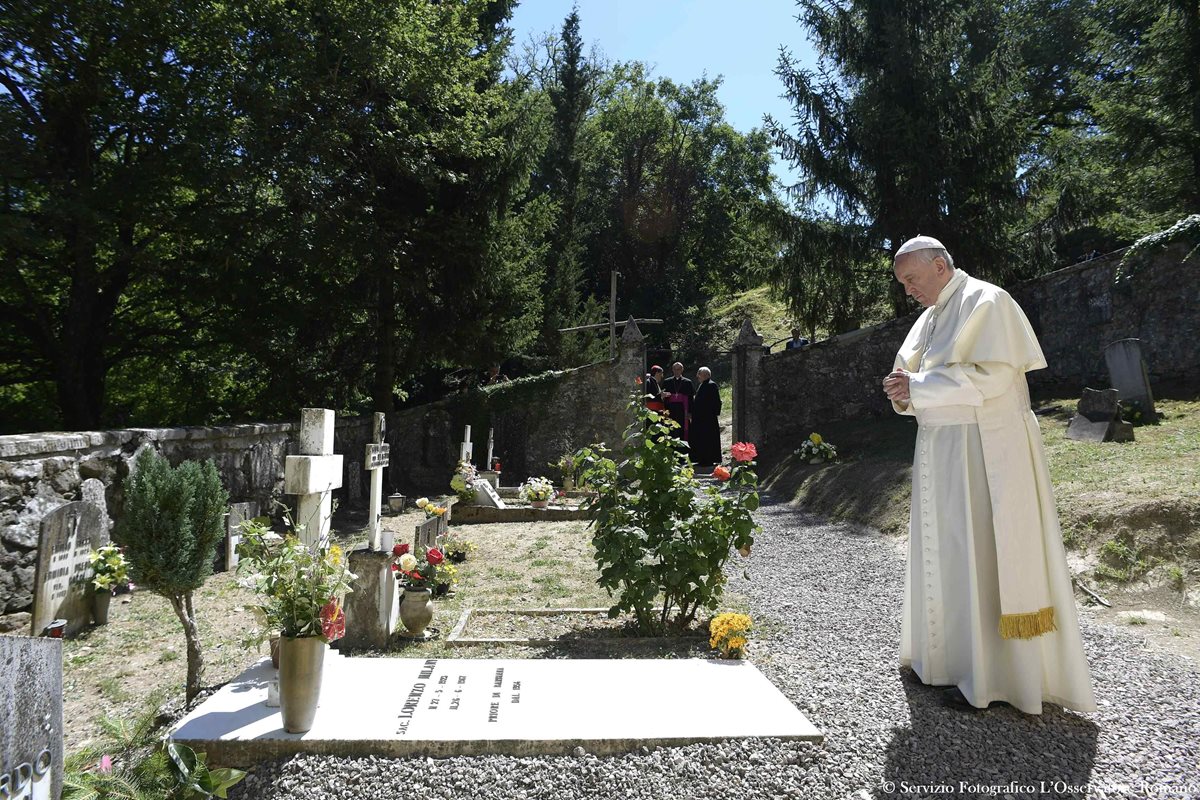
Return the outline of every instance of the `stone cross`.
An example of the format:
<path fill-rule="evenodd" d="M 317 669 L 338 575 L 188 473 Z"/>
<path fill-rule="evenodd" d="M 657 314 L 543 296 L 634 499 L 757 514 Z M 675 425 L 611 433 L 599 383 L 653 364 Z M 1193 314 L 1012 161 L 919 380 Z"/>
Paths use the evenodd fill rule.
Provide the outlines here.
<path fill-rule="evenodd" d="M 331 491 L 341 486 L 343 456 L 333 454 L 334 430 L 334 410 L 305 408 L 301 411 L 300 454 L 286 456 L 285 468 L 284 493 L 299 496 L 296 523 L 301 540 L 308 546 L 316 543 L 325 544 L 329 536 L 331 516 Z"/>
<path fill-rule="evenodd" d="M 1142 421 L 1149 423 L 1157 421 L 1153 397 L 1146 367 L 1140 351 L 1140 340 L 1133 338 L 1113 342 L 1106 347 L 1104 353 L 1112 387 L 1119 391 L 1121 401 L 1135 401 L 1140 405 L 1143 416 Z"/>
<path fill-rule="evenodd" d="M 373 421 L 373 443 L 368 445 L 366 451 L 366 460 L 364 466 L 370 473 L 370 492 L 368 510 L 368 529 L 370 549 L 374 551 L 382 550 L 381 529 L 381 518 L 383 470 L 389 463 L 389 446 L 385 441 L 385 430 L 386 418 L 384 413 L 375 413 Z"/>
<path fill-rule="evenodd" d="M 463 441 L 460 446 L 460 460 L 471 462 L 473 457 L 473 445 L 471 439 L 471 426 L 466 424 L 464 434 Z"/>
<path fill-rule="evenodd" d="M 226 516 L 225 565 L 225 570 L 234 570 L 238 563 L 239 559 L 237 548 L 241 540 L 241 527 L 242 523 L 259 516 L 259 504 L 253 501 L 248 502 L 232 503 Z"/>

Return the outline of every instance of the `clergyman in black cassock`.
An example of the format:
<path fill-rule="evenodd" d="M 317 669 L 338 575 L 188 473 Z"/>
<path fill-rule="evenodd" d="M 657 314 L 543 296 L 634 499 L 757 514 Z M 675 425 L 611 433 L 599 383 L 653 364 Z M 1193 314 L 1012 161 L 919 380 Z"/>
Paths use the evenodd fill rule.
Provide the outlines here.
<path fill-rule="evenodd" d="M 697 384 L 692 404 L 692 420 L 689 433 L 690 457 L 695 465 L 714 465 L 722 462 L 722 453 L 719 422 L 718 421 L 721 408 L 721 401 L 717 384 L 711 380 L 711 371 L 703 367 L 697 372 Z"/>
<path fill-rule="evenodd" d="M 691 381 L 683 376 L 683 365 L 677 362 L 672 365 L 673 376 L 662 381 L 661 386 L 663 390 L 669 393 L 666 403 L 669 416 L 680 425 L 679 430 L 675 431 L 676 437 L 687 442 L 694 388 Z"/>

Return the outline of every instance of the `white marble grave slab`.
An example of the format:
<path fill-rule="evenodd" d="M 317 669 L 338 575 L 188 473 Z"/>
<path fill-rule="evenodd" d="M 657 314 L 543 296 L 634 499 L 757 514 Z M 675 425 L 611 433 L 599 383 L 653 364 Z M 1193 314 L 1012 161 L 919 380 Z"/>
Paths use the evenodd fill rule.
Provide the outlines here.
<path fill-rule="evenodd" d="M 494 486 L 487 479 L 477 478 L 474 482 L 473 486 L 476 491 L 475 503 L 479 505 L 499 509 L 505 509 L 506 505 L 499 495 Z"/>
<path fill-rule="evenodd" d="M 489 753 L 526 754 L 569 753 L 578 745 L 593 753 L 620 752 L 640 746 L 675 745 L 732 738 L 767 737 L 820 742 L 824 735 L 750 662 L 694 659 L 442 659 L 346 658 L 330 652 L 326 661 L 320 705 L 313 728 L 305 734 L 286 734 L 278 710 L 266 707 L 267 683 L 275 673 L 265 658 L 185 717 L 170 736 L 208 753 L 212 763 L 241 766 L 303 752 L 346 755 L 441 756 Z"/>

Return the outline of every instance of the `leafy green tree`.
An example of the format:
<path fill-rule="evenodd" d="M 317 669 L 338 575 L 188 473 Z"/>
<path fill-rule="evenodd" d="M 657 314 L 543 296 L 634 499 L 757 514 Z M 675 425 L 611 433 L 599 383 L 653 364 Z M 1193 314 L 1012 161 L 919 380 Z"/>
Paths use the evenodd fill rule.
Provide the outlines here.
<path fill-rule="evenodd" d="M 5 3 L 0 18 L 0 302 L 0 387 L 51 381 L 62 422 L 74 429 L 97 426 L 103 417 L 107 370 L 138 355 L 164 353 L 171 338 L 188 334 L 188 312 L 180 307 L 176 278 L 194 268 L 194 241 L 208 226 L 206 214 L 223 192 L 232 119 L 224 110 L 236 79 L 238 23 L 228 5 L 167 0 L 117 5 L 80 0 L 50 2 Z"/>
<path fill-rule="evenodd" d="M 186 699 L 189 703 L 200 692 L 203 669 L 202 649 L 193 603 L 193 594 L 211 574 L 216 548 L 224 535 L 222 520 L 227 509 L 228 496 L 211 461 L 200 463 L 187 460 L 175 468 L 148 447 L 137 456 L 130 474 L 124 482 L 124 514 L 118 523 L 114 536 L 123 547 L 130 566 L 130 577 L 134 582 L 167 599 L 182 624 L 187 644 L 187 664 Z"/>
<path fill-rule="evenodd" d="M 798 220 L 801 235 L 821 237 L 826 242 L 805 244 L 806 256 L 825 264 L 860 250 L 863 234 L 882 257 L 916 234 L 935 234 L 976 273 L 994 280 L 1006 281 L 1034 266 L 1019 254 L 1029 251 L 1023 229 L 1029 188 L 1023 162 L 1034 138 L 1068 123 L 1074 104 L 1071 82 L 1056 65 L 1077 63 L 1082 44 L 1071 38 L 1080 4 L 1031 0 L 1016 4 L 991 0 L 959 0 L 949 3 L 926 0 L 799 0 L 800 17 L 822 56 L 817 71 L 802 69 L 785 50 L 776 70 L 797 113 L 797 128 L 769 119 L 771 139 L 802 175 L 795 194 L 803 203 L 829 202 L 828 224 Z M 838 269 L 841 279 L 813 291 L 835 291 L 846 299 L 875 289 L 874 282 L 860 283 L 854 269 Z M 892 281 L 890 294 L 896 315 L 910 309 L 898 284 Z M 873 256 L 860 263 L 863 267 L 881 260 Z M 1038 39 L 1054 41 L 1054 53 Z"/>

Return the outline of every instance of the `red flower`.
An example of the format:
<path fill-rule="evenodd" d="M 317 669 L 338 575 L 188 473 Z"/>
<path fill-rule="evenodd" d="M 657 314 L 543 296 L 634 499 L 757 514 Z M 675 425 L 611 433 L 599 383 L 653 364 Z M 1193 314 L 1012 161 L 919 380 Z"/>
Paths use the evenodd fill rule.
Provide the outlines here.
<path fill-rule="evenodd" d="M 393 557 L 399 557 L 409 552 L 411 546 L 407 543 L 395 544 L 392 550 Z"/>
<path fill-rule="evenodd" d="M 443 562 L 444 558 L 443 554 L 438 548 L 430 548 L 426 554 L 426 561 L 431 565 L 435 566 Z"/>
<path fill-rule="evenodd" d="M 740 442 L 732 445 L 732 454 L 735 461 L 742 462 L 747 462 L 753 460 L 757 455 L 757 451 L 754 444 L 746 442 Z"/>
<path fill-rule="evenodd" d="M 395 572 L 399 570 L 399 566 L 397 564 L 393 563 L 392 565 L 391 563 L 391 569 L 394 573 Z"/>
<path fill-rule="evenodd" d="M 720 481 L 726 481 L 731 477 L 731 473 L 729 469 L 723 466 L 717 466 L 712 473 L 712 477 L 713 477 Z"/>
<path fill-rule="evenodd" d="M 643 380 L 640 376 L 635 378 L 636 385 L 641 386 L 643 385 Z"/>
<path fill-rule="evenodd" d="M 322 634 L 326 640 L 330 642 L 342 638 L 345 633 L 345 613 L 335 597 L 329 601 L 322 609 L 320 615 Z"/>

